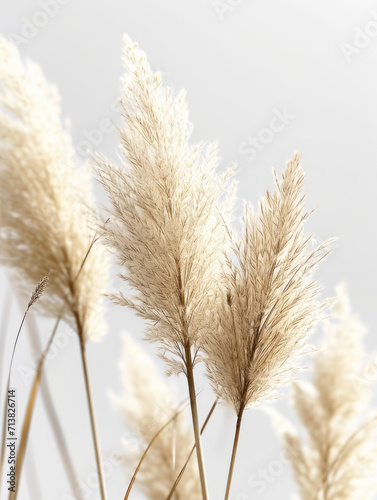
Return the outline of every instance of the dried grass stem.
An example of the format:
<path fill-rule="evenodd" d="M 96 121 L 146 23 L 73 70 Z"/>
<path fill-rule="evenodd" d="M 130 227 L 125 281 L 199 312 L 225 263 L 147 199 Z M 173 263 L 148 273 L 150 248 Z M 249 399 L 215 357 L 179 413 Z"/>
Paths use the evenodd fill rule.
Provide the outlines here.
<path fill-rule="evenodd" d="M 97 429 L 91 391 L 86 358 L 85 343 L 83 335 L 79 333 L 80 343 L 80 349 L 85 385 L 86 393 L 91 426 L 92 436 L 96 460 L 97 470 L 98 474 L 101 497 L 102 500 L 107 500 L 106 488 L 102 469 L 101 464 L 101 456 Z"/>
<path fill-rule="evenodd" d="M 203 500 L 208 500 L 208 490 L 205 469 L 203 453 L 201 440 L 199 423 L 196 396 L 193 367 L 190 344 L 188 342 L 185 347 L 187 378 L 190 399 L 190 403 L 193 426 L 196 448 L 197 458 L 200 478 Z"/>

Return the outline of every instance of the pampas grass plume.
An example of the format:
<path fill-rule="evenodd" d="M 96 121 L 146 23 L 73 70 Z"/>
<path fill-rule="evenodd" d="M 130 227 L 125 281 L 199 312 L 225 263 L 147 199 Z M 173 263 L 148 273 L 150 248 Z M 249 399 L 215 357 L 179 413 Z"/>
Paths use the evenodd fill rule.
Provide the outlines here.
<path fill-rule="evenodd" d="M 95 338 L 104 330 L 98 301 L 107 283 L 107 265 L 103 247 L 98 243 L 92 248 L 80 276 L 76 278 L 93 238 L 93 231 L 90 227 L 94 217 L 93 201 L 90 190 L 90 179 L 87 174 L 79 173 L 71 140 L 61 126 L 58 94 L 55 89 L 47 84 L 39 68 L 30 62 L 24 64 L 16 48 L 3 38 L 0 38 L 0 198 L 2 210 L 0 221 L 1 250 L 0 255 L 1 263 L 12 269 L 13 282 L 21 287 L 34 286 L 42 276 L 49 272 L 49 291 L 41 305 L 44 313 L 57 318 L 63 306 L 63 318 L 84 338 Z"/>
<path fill-rule="evenodd" d="M 260 203 L 259 213 L 255 214 L 251 206 L 246 204 L 243 220 L 243 234 L 241 239 L 233 236 L 233 248 L 236 259 L 229 258 L 220 281 L 216 309 L 210 317 L 210 323 L 206 331 L 204 347 L 208 374 L 214 388 L 219 397 L 230 403 L 238 415 L 244 409 L 261 401 L 275 397 L 276 389 L 290 380 L 297 363 L 297 357 L 305 351 L 305 340 L 329 303 L 316 301 L 320 287 L 311 276 L 320 260 L 324 257 L 325 243 L 313 250 L 309 249 L 309 239 L 304 232 L 304 223 L 308 215 L 304 210 L 304 196 L 303 191 L 304 177 L 298 154 L 288 163 L 281 180 L 275 175 L 276 193 L 268 193 Z"/>
<path fill-rule="evenodd" d="M 295 382 L 293 392 L 293 401 L 296 412 L 306 432 L 306 441 L 302 440 L 297 431 L 280 416 L 277 427 L 290 460 L 302 500 L 372 500 L 377 489 L 377 412 L 370 409 L 372 387 L 365 378 L 365 350 L 363 344 L 364 326 L 356 316 L 352 315 L 349 309 L 349 300 L 344 287 L 338 287 L 338 303 L 332 320 L 328 320 L 325 326 L 325 339 L 321 350 L 313 358 L 313 374 L 311 383 Z"/>

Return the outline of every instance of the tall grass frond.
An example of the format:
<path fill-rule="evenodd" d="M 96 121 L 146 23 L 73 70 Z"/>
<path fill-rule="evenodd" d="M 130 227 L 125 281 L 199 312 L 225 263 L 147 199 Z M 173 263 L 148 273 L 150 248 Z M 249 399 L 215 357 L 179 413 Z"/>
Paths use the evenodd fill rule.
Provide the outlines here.
<path fill-rule="evenodd" d="M 0 201 L 2 209 L 0 232 L 1 241 L 0 262 L 10 267 L 13 271 L 14 282 L 23 287 L 28 283 L 37 281 L 41 275 L 51 270 L 48 300 L 43 302 L 43 313 L 57 318 L 61 310 L 63 319 L 69 323 L 79 335 L 80 349 L 102 500 L 107 500 L 100 458 L 99 448 L 85 354 L 85 344 L 88 339 L 95 339 L 102 333 L 104 324 L 99 301 L 107 283 L 107 260 L 103 245 L 98 244 L 93 247 L 94 235 L 94 205 L 91 192 L 89 172 L 79 172 L 73 144 L 61 125 L 59 102 L 56 90 L 48 85 L 39 68 L 30 62 L 24 64 L 16 48 L 4 39 L 0 37 Z"/>
<path fill-rule="evenodd" d="M 107 266 L 103 247 L 98 243 L 89 256 L 87 265 L 76 282 L 74 280 L 92 238 L 93 231 L 90 227 L 94 212 L 88 172 L 79 172 L 75 160 L 75 153 L 71 140 L 62 127 L 57 91 L 47 83 L 39 68 L 29 61 L 24 64 L 16 48 L 4 38 L 0 38 L 0 199 L 2 210 L 0 225 L 0 261 L 11 268 L 13 283 L 23 288 L 33 285 L 50 270 L 49 293 L 42 305 L 43 312 L 54 317 L 64 304 L 64 318 L 82 337 L 96 338 L 104 328 L 99 308 L 99 299 L 107 282 Z"/>
<path fill-rule="evenodd" d="M 230 243 L 225 222 L 231 217 L 234 188 L 228 190 L 231 169 L 220 177 L 215 172 L 218 162 L 215 146 L 191 145 L 189 141 L 191 132 L 184 92 L 174 96 L 173 91 L 162 86 L 161 75 L 152 73 L 144 53 L 126 36 L 124 40 L 125 62 L 128 73 L 123 82 L 122 95 L 123 127 L 120 131 L 121 148 L 125 161 L 120 168 L 97 156 L 98 176 L 111 202 L 109 222 L 104 229 L 105 240 L 116 253 L 118 261 L 125 270 L 122 277 L 135 293 L 127 298 L 121 293 L 116 293 L 115 302 L 133 308 L 147 323 L 146 338 L 157 343 L 170 371 L 174 373 L 184 372 L 187 376 L 196 446 L 204 500 L 208 498 L 200 436 L 193 370 L 202 339 L 202 334 L 212 302 L 224 254 Z"/>
<path fill-rule="evenodd" d="M 229 258 L 221 278 L 217 300 L 217 306 L 210 316 L 205 335 L 205 357 L 208 374 L 214 388 L 220 398 L 230 403 L 238 414 L 241 408 L 246 408 L 263 400 L 273 398 L 278 387 L 291 379 L 297 358 L 304 350 L 306 339 L 329 303 L 316 300 L 320 287 L 313 279 L 313 272 L 325 254 L 327 242 L 314 249 L 310 249 L 309 239 L 304 232 L 304 223 L 309 214 L 304 211 L 304 175 L 300 165 L 300 159 L 297 153 L 288 163 L 281 180 L 275 175 L 277 191 L 273 193 L 267 192 L 266 197 L 260 201 L 259 213 L 255 214 L 250 204 L 245 206 L 242 238 L 232 237 L 235 259 Z"/>
<path fill-rule="evenodd" d="M 297 357 L 304 352 L 306 339 L 329 302 L 318 302 L 317 297 L 320 287 L 313 279 L 313 272 L 325 255 L 326 243 L 313 250 L 309 249 L 309 239 L 304 232 L 304 223 L 309 214 L 304 211 L 304 175 L 300 165 L 300 158 L 297 153 L 288 164 L 280 180 L 275 173 L 276 193 L 267 192 L 266 197 L 260 201 L 259 213 L 255 214 L 251 206 L 245 205 L 242 239 L 232 236 L 234 258 L 229 257 L 219 282 L 216 304 L 208 316 L 208 327 L 203 334 L 204 342 L 203 347 L 209 379 L 218 397 L 228 402 L 236 411 L 237 421 L 225 495 L 225 500 L 229 497 L 243 414 L 245 409 L 262 401 L 274 397 L 279 386 L 290 381 L 297 364 Z"/>
<path fill-rule="evenodd" d="M 150 340 L 158 342 L 173 371 L 186 371 L 185 345 L 195 347 L 194 357 L 201 335 L 215 280 L 218 275 L 222 251 L 226 248 L 228 240 L 219 209 L 224 208 L 222 217 L 229 218 L 228 197 L 223 207 L 219 201 L 226 189 L 230 171 L 220 178 L 214 173 L 218 162 L 215 147 L 211 144 L 203 154 L 204 144 L 192 146 L 188 143 L 191 131 L 184 92 L 174 98 L 172 90 L 163 88 L 160 74 L 153 74 L 142 51 L 126 37 L 124 42 L 125 62 L 128 73 L 123 82 L 122 97 L 123 119 L 124 125 L 120 132 L 121 148 L 126 162 L 119 168 L 104 159 L 97 157 L 99 179 L 107 192 L 111 204 L 109 221 L 104 230 L 105 239 L 115 252 L 119 262 L 126 270 L 122 277 L 132 288 L 135 294 L 131 299 L 117 293 L 117 302 L 131 307 L 148 322 L 147 336 Z"/>

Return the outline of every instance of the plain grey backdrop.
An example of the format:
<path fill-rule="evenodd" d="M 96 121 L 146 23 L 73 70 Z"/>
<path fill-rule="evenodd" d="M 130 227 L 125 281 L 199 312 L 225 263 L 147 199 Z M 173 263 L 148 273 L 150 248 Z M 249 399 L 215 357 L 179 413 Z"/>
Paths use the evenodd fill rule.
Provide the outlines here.
<path fill-rule="evenodd" d="M 376 277 L 377 87 L 377 3 L 367 0 L 266 1 L 254 0 L 136 0 L 60 0 L 0 0 L 0 32 L 17 43 L 23 55 L 39 63 L 47 79 L 60 89 L 63 118 L 69 119 L 77 154 L 84 158 L 92 148 L 119 162 L 117 132 L 109 123 L 120 124 L 117 100 L 120 94 L 122 35 L 126 32 L 146 53 L 153 69 L 161 71 L 165 82 L 176 90 L 186 88 L 195 141 L 218 140 L 222 168 L 237 161 L 239 211 L 244 198 L 256 204 L 267 187 L 272 187 L 272 166 L 280 173 L 287 160 L 299 149 L 306 174 L 307 208 L 318 208 L 306 226 L 319 242 L 336 235 L 335 251 L 317 273 L 327 295 L 333 295 L 336 283 L 346 282 L 354 309 L 370 329 L 366 341 L 368 353 L 376 349 Z M 88 351 L 103 457 L 107 464 L 107 482 L 110 500 L 123 498 L 129 478 L 124 466 L 111 462 L 112 455 L 122 453 L 122 441 L 131 437 L 109 400 L 109 392 L 122 393 L 119 366 L 122 347 L 121 332 L 128 331 L 141 343 L 144 325 L 133 313 L 108 304 L 108 335 L 99 343 L 89 345 Z M 46 371 L 85 498 L 100 499 L 94 476 L 95 470 L 77 343 L 66 327 L 61 326 L 61 340 L 47 364 Z M 291 498 L 296 488 L 269 419 L 260 410 L 250 410 L 245 418 L 231 496 L 232 500 L 283 500 Z M 73 498 L 43 406 L 40 400 L 33 422 L 20 500 L 68 500 Z M 230 409 L 223 407 L 215 414 L 203 438 L 212 500 L 223 497 L 235 419 Z M 34 364 L 26 330 L 18 348 L 12 385 L 18 389 L 19 416 L 25 407 Z M 11 313 L 2 368 L 3 384 L 13 341 L 21 313 L 7 276 L 1 271 L 0 306 Z M 214 398 L 202 375 L 198 380 L 200 414 L 204 418 Z M 185 380 L 172 380 L 180 401 L 185 395 Z M 52 325 L 46 321 L 39 323 L 41 341 L 45 342 Z M 289 415 L 289 396 L 275 403 L 280 410 Z M 311 339 L 314 345 L 320 340 L 320 328 Z M 154 348 L 144 343 L 143 347 L 154 356 Z M 156 363 L 163 376 L 163 366 L 156 357 Z M 106 201 L 96 186 L 98 199 Z M 133 498 L 144 498 L 134 490 Z"/>

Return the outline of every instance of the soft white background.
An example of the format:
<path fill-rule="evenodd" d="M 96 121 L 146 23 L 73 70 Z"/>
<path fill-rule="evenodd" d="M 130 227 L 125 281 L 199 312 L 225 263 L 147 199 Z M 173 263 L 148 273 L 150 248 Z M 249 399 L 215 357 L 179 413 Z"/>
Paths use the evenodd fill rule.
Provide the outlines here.
<path fill-rule="evenodd" d="M 44 26 L 28 31 L 33 36 L 20 45 L 21 53 L 40 64 L 48 80 L 56 84 L 61 92 L 63 117 L 71 119 L 73 139 L 79 153 L 89 131 L 100 129 L 103 118 L 120 123 L 114 106 L 120 90 L 122 34 L 127 32 L 147 53 L 152 68 L 162 71 L 166 83 L 176 89 L 186 87 L 195 141 L 218 139 L 222 168 L 234 161 L 238 162 L 239 206 L 244 198 L 256 203 L 267 187 L 272 187 L 272 166 L 280 172 L 295 150 L 301 151 L 303 167 L 306 173 L 307 208 L 319 207 L 307 225 L 319 242 L 331 236 L 339 237 L 333 254 L 324 264 L 318 274 L 326 295 L 332 295 L 336 284 L 344 280 L 349 288 L 353 307 L 371 330 L 366 340 L 368 351 L 376 350 L 376 237 L 377 97 L 377 4 L 366 0 L 267 1 L 253 0 L 226 0 L 215 3 L 210 0 L 122 0 L 71 0 L 57 9 Z M 231 496 L 232 500 L 283 500 L 291 498 L 295 488 L 288 466 L 281 462 L 281 447 L 268 418 L 258 410 L 250 410 L 245 418 Z M 122 452 L 121 437 L 125 432 L 120 416 L 112 408 L 108 395 L 111 390 L 121 393 L 121 383 L 118 367 L 122 348 L 121 333 L 128 330 L 136 339 L 142 339 L 143 325 L 131 312 L 109 305 L 109 333 L 101 342 L 87 347 L 104 461 L 112 452 Z M 47 365 L 47 373 L 79 477 L 86 484 L 95 470 L 77 344 L 70 336 L 69 341 Z M 30 479 L 35 468 L 42 495 L 30 493 L 30 482 L 24 481 L 20 500 L 68 500 L 70 492 L 43 406 L 39 404 L 33 423 L 27 465 Z M 230 410 L 222 407 L 212 420 L 203 438 L 212 500 L 222 499 L 233 433 L 234 418 Z M 22 36 L 26 23 L 43 24 L 42 0 L 0 0 L 0 31 L 9 37 Z M 252 159 L 250 151 L 245 154 L 245 141 L 263 132 L 276 112 L 285 110 L 292 118 Z M 13 384 L 18 390 L 20 415 L 25 405 L 28 387 L 21 375 L 22 369 L 33 367 L 26 329 L 16 356 Z M 122 499 L 129 479 L 122 466 L 116 466 L 107 480 L 110 500 Z M 6 373 L 12 341 L 21 315 L 13 295 L 2 374 Z M 116 130 L 98 139 L 95 149 L 118 162 Z M 214 397 L 201 377 L 198 382 L 200 410 L 203 419 Z M 262 492 L 252 482 L 264 468 L 269 469 L 270 483 L 266 482 Z M 355 50 L 346 58 L 344 44 L 354 45 L 358 29 L 370 31 L 370 38 L 358 37 Z M 12 288 L 1 272 L 0 307 Z M 41 338 L 45 341 L 51 328 L 50 322 L 41 324 Z M 98 489 L 89 488 L 84 498 L 100 499 Z M 183 381 L 173 382 L 180 391 L 178 399 L 185 397 Z M 276 404 L 286 413 L 290 411 L 286 398 Z M 142 344 L 153 356 L 155 348 Z M 318 333 L 311 338 L 316 344 L 320 337 Z M 134 490 L 133 498 L 142 498 Z"/>

